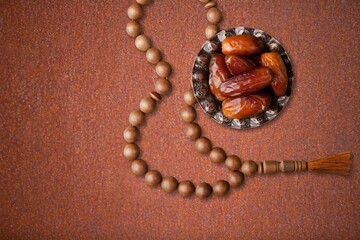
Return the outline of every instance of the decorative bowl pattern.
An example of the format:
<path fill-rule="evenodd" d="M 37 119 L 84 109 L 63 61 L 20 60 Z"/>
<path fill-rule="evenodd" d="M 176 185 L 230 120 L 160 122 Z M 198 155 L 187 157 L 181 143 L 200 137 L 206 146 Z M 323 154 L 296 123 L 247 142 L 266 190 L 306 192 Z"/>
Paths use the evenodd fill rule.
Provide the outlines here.
<path fill-rule="evenodd" d="M 291 90 L 294 79 L 291 62 L 287 53 L 279 42 L 273 37 L 261 30 L 247 27 L 239 27 L 220 31 L 216 36 L 205 42 L 200 51 L 196 57 L 193 67 L 191 81 L 195 97 L 204 112 L 217 122 L 226 126 L 237 129 L 243 129 L 259 127 L 275 118 L 281 111 L 289 100 L 291 94 Z M 288 88 L 286 92 L 286 95 L 279 98 L 273 97 L 271 104 L 267 111 L 259 115 L 243 119 L 230 119 L 224 116 L 221 109 L 221 103 L 215 99 L 210 90 L 208 82 L 209 78 L 209 62 L 212 54 L 221 52 L 221 42 L 227 37 L 237 35 L 245 35 L 245 34 L 254 36 L 263 39 L 266 44 L 268 51 L 277 51 L 281 56 L 286 66 L 289 79 Z"/>

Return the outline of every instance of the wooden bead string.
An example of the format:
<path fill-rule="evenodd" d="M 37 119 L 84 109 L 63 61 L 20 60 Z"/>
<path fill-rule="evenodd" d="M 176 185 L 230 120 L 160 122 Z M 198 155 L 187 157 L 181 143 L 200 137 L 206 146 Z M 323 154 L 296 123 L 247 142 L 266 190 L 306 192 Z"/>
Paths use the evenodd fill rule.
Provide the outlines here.
<path fill-rule="evenodd" d="M 132 161 L 131 169 L 134 174 L 140 176 L 145 175 L 145 181 L 149 186 L 154 187 L 160 185 L 165 192 L 172 192 L 177 189 L 180 195 L 184 197 L 189 197 L 194 193 L 201 199 L 208 198 L 213 192 L 217 197 L 225 196 L 229 191 L 231 187 L 238 187 L 243 183 L 244 179 L 243 173 L 236 171 L 230 172 L 228 181 L 222 180 L 216 181 L 213 186 L 205 182 L 200 183 L 196 187 L 192 181 L 186 180 L 179 183 L 176 178 L 171 176 L 163 177 L 159 171 L 155 170 L 149 170 L 147 163 L 143 160 L 138 158 L 140 154 L 140 150 L 136 143 L 139 138 L 140 132 L 138 127 L 144 120 L 146 114 L 150 114 L 155 108 L 158 101 L 161 101 L 162 97 L 168 94 L 171 90 L 171 84 L 169 79 L 172 69 L 171 65 L 162 59 L 162 53 L 157 49 L 152 46 L 152 42 L 146 35 L 142 34 L 142 27 L 138 21 L 143 15 L 142 6 L 149 4 L 151 0 L 136 0 L 137 3 L 130 5 L 127 12 L 128 16 L 131 20 L 126 27 L 126 31 L 130 37 L 135 38 L 135 45 L 138 50 L 146 53 L 146 58 L 148 62 L 155 65 L 155 71 L 160 78 L 155 82 L 155 90 L 150 92 L 149 96 L 142 99 L 139 105 L 139 109 L 130 113 L 129 118 L 130 126 L 125 129 L 124 134 L 124 138 L 127 143 L 124 148 L 124 155 L 128 160 Z M 222 161 L 225 154 L 223 150 L 219 148 L 212 148 L 209 140 L 205 138 L 201 138 L 201 129 L 191 122 L 195 120 L 196 116 L 196 112 L 192 106 L 195 102 L 189 103 L 194 100 L 193 93 L 186 95 L 189 101 L 185 100 L 189 105 L 186 111 L 182 111 L 183 119 L 189 122 L 189 126 L 196 126 L 186 132 L 197 142 L 198 148 L 204 152 L 211 152 L 212 158 Z M 208 10 L 207 14 L 207 18 L 210 24 L 205 28 L 205 34 L 208 39 L 214 36 L 219 31 L 217 24 L 222 20 L 222 15 L 215 1 L 204 0 L 200 0 Z M 232 161 L 236 162 L 238 158 L 234 156 Z"/>
<path fill-rule="evenodd" d="M 159 171 L 155 170 L 149 170 L 147 163 L 143 160 L 138 158 L 140 154 L 140 150 L 136 142 L 139 138 L 140 134 L 139 127 L 145 118 L 145 115 L 153 112 L 158 102 L 171 91 L 171 84 L 169 80 L 172 71 L 172 67 L 168 62 L 163 60 L 161 51 L 153 47 L 150 39 L 142 33 L 142 27 L 138 21 L 143 15 L 142 8 L 151 2 L 151 0 L 136 0 L 136 3 L 129 6 L 127 13 L 130 20 L 126 27 L 126 31 L 129 36 L 135 38 L 135 45 L 138 50 L 146 53 L 146 58 L 149 63 L 156 65 L 155 70 L 159 78 L 155 83 L 155 90 L 150 92 L 149 96 L 143 98 L 140 102 L 139 109 L 130 113 L 129 118 L 130 125 L 124 130 L 124 139 L 127 143 L 124 148 L 123 154 L 125 158 L 132 162 L 131 167 L 132 172 L 138 176 L 145 176 L 145 181 L 149 186 L 154 187 L 160 185 L 165 192 L 174 192 L 176 189 L 182 197 L 188 197 L 194 194 L 201 199 L 209 197 L 213 193 L 217 196 L 221 197 L 226 195 L 229 191 L 231 187 L 235 188 L 240 186 L 244 181 L 244 175 L 249 176 L 254 175 L 256 172 L 269 174 L 279 172 L 291 172 L 307 170 L 307 162 L 284 161 L 280 162 L 272 161 L 260 162 L 258 166 L 254 161 L 250 160 L 246 161 L 242 164 L 240 158 L 235 155 L 231 155 L 227 156 L 224 150 L 218 147 L 213 147 L 210 140 L 202 135 L 201 127 L 193 121 L 196 119 L 196 111 L 193 106 L 196 102 L 195 98 L 191 90 L 186 91 L 184 95 L 184 100 L 187 105 L 181 112 L 181 117 L 187 124 L 185 132 L 187 137 L 195 142 L 195 147 L 197 151 L 203 154 L 209 154 L 210 159 L 216 163 L 220 163 L 224 162 L 230 171 L 228 181 L 222 180 L 216 181 L 213 186 L 205 182 L 200 183 L 196 187 L 192 181 L 186 180 L 179 183 L 175 177 L 171 176 L 163 177 Z M 219 30 L 217 25 L 222 19 L 222 13 L 217 7 L 216 1 L 210 0 L 198 0 L 208 9 L 207 16 L 209 23 L 205 30 L 205 35 L 209 39 L 216 35 Z"/>

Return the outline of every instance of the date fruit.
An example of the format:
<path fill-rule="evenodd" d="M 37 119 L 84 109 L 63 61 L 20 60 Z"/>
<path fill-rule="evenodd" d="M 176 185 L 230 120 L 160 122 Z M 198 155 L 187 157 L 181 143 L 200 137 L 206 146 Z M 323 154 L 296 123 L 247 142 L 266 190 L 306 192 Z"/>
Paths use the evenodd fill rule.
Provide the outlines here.
<path fill-rule="evenodd" d="M 224 97 L 235 97 L 244 95 L 250 93 L 256 92 L 263 89 L 269 85 L 270 85 L 273 79 L 273 75 L 271 70 L 266 67 L 261 67 L 254 69 L 237 76 L 232 77 L 225 82 L 220 85 L 219 89 L 219 93 Z"/>
<path fill-rule="evenodd" d="M 269 67 L 272 71 L 274 74 L 273 80 L 271 84 L 271 88 L 274 94 L 278 97 L 284 96 L 286 92 L 288 84 L 288 77 L 286 68 L 284 63 L 280 55 L 276 52 L 269 52 L 267 53 L 263 53 L 261 56 L 261 62 L 262 66 Z"/>
<path fill-rule="evenodd" d="M 242 73 L 250 70 L 256 67 L 255 63 L 245 57 L 237 55 L 238 54 L 232 54 L 225 56 L 225 61 L 228 68 L 230 72 L 233 76 L 238 75 Z"/>
<path fill-rule="evenodd" d="M 226 81 L 231 77 L 231 74 L 228 69 L 225 62 L 225 58 L 224 55 L 220 54 L 214 54 L 211 58 L 209 66 L 210 75 L 209 78 L 209 83 L 210 89 L 212 93 L 219 101 L 223 101 L 224 99 L 219 92 L 219 85 Z"/>
<path fill-rule="evenodd" d="M 253 56 L 258 54 L 261 53 L 265 46 L 264 42 L 260 39 L 253 36 L 247 35 L 239 35 L 235 36 L 228 37 L 222 41 L 222 53 L 226 55 L 234 53 L 237 54 L 244 56 Z"/>
<path fill-rule="evenodd" d="M 232 119 L 240 118 L 245 118 L 257 115 L 263 112 L 270 106 L 271 100 L 271 95 L 266 92 L 259 92 L 254 94 L 253 94 L 235 98 L 227 98 L 223 101 L 222 106 L 222 111 L 225 116 Z"/>

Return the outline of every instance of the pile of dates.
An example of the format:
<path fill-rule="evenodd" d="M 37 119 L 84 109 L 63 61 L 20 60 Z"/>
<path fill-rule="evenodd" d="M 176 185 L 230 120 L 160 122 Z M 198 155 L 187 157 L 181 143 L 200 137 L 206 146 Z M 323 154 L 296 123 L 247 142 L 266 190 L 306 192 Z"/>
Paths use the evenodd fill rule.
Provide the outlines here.
<path fill-rule="evenodd" d="M 230 36 L 223 40 L 222 45 L 222 53 L 217 53 L 212 55 L 209 66 L 209 85 L 212 93 L 218 101 L 222 102 L 222 111 L 225 116 L 232 119 L 241 119 L 257 115 L 263 113 L 269 107 L 273 97 L 279 97 L 284 96 L 287 90 L 288 82 L 287 70 L 281 56 L 276 52 L 265 52 L 265 44 L 261 39 L 248 35 Z"/>

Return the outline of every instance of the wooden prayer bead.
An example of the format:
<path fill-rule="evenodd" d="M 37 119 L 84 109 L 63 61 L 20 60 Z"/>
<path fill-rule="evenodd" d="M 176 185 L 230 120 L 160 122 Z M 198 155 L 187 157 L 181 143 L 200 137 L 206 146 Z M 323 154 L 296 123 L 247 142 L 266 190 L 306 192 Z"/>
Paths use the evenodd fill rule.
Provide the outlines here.
<path fill-rule="evenodd" d="M 243 183 L 244 179 L 244 174 L 238 171 L 233 171 L 235 172 L 230 172 L 229 177 L 229 182 L 230 186 L 234 188 L 238 187 Z"/>
<path fill-rule="evenodd" d="M 209 156 L 212 162 L 216 163 L 220 163 L 225 161 L 226 157 L 226 153 L 225 152 L 222 148 L 216 147 L 214 147 L 210 152 Z"/>
<path fill-rule="evenodd" d="M 144 52 L 148 50 L 151 47 L 152 43 L 150 39 L 145 35 L 142 34 L 142 35 L 137 36 L 135 40 L 135 45 L 137 49 Z"/>
<path fill-rule="evenodd" d="M 202 131 L 200 127 L 197 123 L 188 123 L 186 126 L 185 134 L 188 139 L 194 140 L 198 139 L 201 135 Z"/>
<path fill-rule="evenodd" d="M 138 160 L 134 160 L 131 165 L 131 169 L 134 174 L 138 176 L 144 175 L 147 171 L 148 170 L 148 166 L 146 162 L 145 161 L 141 159 L 136 159 Z"/>
<path fill-rule="evenodd" d="M 213 189 L 213 191 L 216 196 L 221 197 L 225 196 L 229 191 L 230 190 L 230 186 L 228 182 L 224 180 L 219 180 L 214 184 Z"/>
<path fill-rule="evenodd" d="M 194 94 L 192 90 L 187 90 L 184 94 L 184 100 L 186 104 L 190 105 L 190 106 L 195 104 L 196 102 L 196 100 Z"/>
<path fill-rule="evenodd" d="M 212 148 L 212 146 L 211 142 L 208 138 L 204 137 L 201 137 L 197 139 L 195 143 L 195 149 L 200 153 L 204 154 L 210 152 Z"/>
<path fill-rule="evenodd" d="M 130 5 L 127 11 L 128 17 L 133 20 L 134 20 L 138 19 L 142 17 L 143 13 L 142 9 L 140 5 L 136 3 Z"/>
<path fill-rule="evenodd" d="M 210 23 L 215 24 L 219 23 L 220 22 L 222 18 L 222 14 L 219 10 L 218 8 L 214 7 L 213 7 L 209 9 L 207 13 L 207 19 Z"/>
<path fill-rule="evenodd" d="M 136 111 L 131 112 L 129 116 L 129 123 L 133 126 L 137 126 L 141 124 L 144 120 L 145 118 L 145 114 L 139 110 L 134 110 Z"/>
<path fill-rule="evenodd" d="M 239 157 L 235 155 L 231 155 L 227 157 L 225 161 L 225 164 L 229 170 L 233 171 L 238 170 L 241 166 L 241 161 Z"/>
<path fill-rule="evenodd" d="M 158 79 L 155 83 L 155 88 L 156 92 L 163 96 L 167 94 L 171 91 L 172 87 L 170 81 L 166 79 L 162 78 Z"/>
<path fill-rule="evenodd" d="M 140 153 L 140 149 L 139 149 L 138 145 L 137 145 L 133 143 L 129 143 L 125 145 L 123 152 L 124 157 L 129 160 L 133 160 L 137 159 Z"/>
<path fill-rule="evenodd" d="M 170 64 L 169 63 L 164 61 L 159 61 L 161 62 L 158 62 L 155 69 L 157 74 L 158 74 L 159 77 L 163 78 L 167 78 L 171 73 L 172 72 L 172 68 Z"/>
<path fill-rule="evenodd" d="M 154 187 L 158 185 L 159 185 L 162 180 L 162 177 L 160 172 L 156 170 L 151 170 L 147 172 L 145 176 L 145 181 L 149 186 Z"/>
<path fill-rule="evenodd" d="M 140 35 L 142 31 L 142 27 L 141 26 L 138 22 L 132 20 L 130 21 L 129 21 L 126 27 L 126 31 L 128 35 L 135 38 L 139 35 Z"/>
<path fill-rule="evenodd" d="M 170 176 L 163 178 L 163 179 L 161 183 L 161 186 L 164 191 L 168 193 L 172 192 L 176 190 L 178 186 L 178 182 L 176 178 L 172 176 Z"/>
<path fill-rule="evenodd" d="M 146 52 L 146 58 L 149 63 L 156 64 L 162 59 L 162 55 L 160 51 L 158 49 L 154 48 L 149 48 Z"/>
<path fill-rule="evenodd" d="M 145 113 L 149 113 L 153 112 L 156 106 L 156 104 L 155 100 L 154 100 L 150 97 L 147 97 L 143 98 L 140 102 L 139 107 L 141 111 Z"/>
<path fill-rule="evenodd" d="M 241 167 L 241 171 L 244 175 L 249 176 L 254 175 L 257 171 L 257 165 L 254 161 L 250 160 L 248 160 L 243 163 Z"/>
<path fill-rule="evenodd" d="M 217 34 L 219 30 L 217 26 L 213 24 L 210 24 L 206 27 L 205 32 L 206 38 L 209 39 L 213 37 Z"/>
<path fill-rule="evenodd" d="M 204 199 L 210 196 L 211 195 L 213 190 L 212 189 L 211 185 L 207 183 L 203 182 L 204 183 L 200 183 L 196 188 L 195 193 L 198 198 L 203 199 Z"/>
<path fill-rule="evenodd" d="M 195 109 L 192 106 L 188 106 L 184 108 L 181 111 L 181 116 L 183 120 L 184 121 L 188 123 L 193 122 L 196 118 L 196 113 Z"/>
<path fill-rule="evenodd" d="M 139 131 L 136 127 L 132 126 L 128 126 L 125 130 L 123 134 L 123 136 L 126 142 L 131 143 L 133 143 L 137 141 L 140 135 Z"/>
<path fill-rule="evenodd" d="M 190 181 L 189 180 L 185 180 L 185 181 L 180 182 L 178 187 L 178 191 L 181 196 L 184 197 L 188 197 L 192 195 L 194 193 L 195 189 L 195 188 L 194 184 Z"/>

